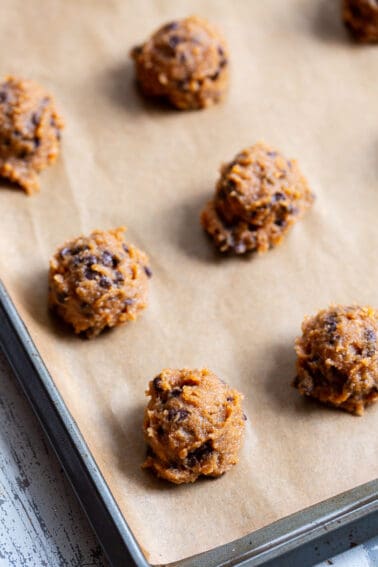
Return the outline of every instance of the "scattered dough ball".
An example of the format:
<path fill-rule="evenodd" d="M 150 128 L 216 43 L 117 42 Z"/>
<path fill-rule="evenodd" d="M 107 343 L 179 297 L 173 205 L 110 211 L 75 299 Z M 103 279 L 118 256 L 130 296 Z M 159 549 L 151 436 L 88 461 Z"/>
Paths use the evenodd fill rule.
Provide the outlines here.
<path fill-rule="evenodd" d="M 163 97 L 176 107 L 183 110 L 204 108 L 220 101 L 227 88 L 228 80 L 228 50 L 225 41 L 218 31 L 206 21 L 195 16 L 191 16 L 182 20 L 171 22 L 158 29 L 146 43 L 133 49 L 131 55 L 135 62 L 137 79 L 143 93 L 148 96 Z"/>
<path fill-rule="evenodd" d="M 54 162 L 58 154 L 63 121 L 56 110 L 53 97 L 35 82 L 10 76 L 0 85 L 0 176 L 22 187 L 26 193 L 31 194 L 39 190 L 39 182 L 38 173 Z"/>
<path fill-rule="evenodd" d="M 262 253 L 279 244 L 289 229 L 313 203 L 314 197 L 309 188 L 306 180 L 301 173 L 295 160 L 288 160 L 277 151 L 263 143 L 258 143 L 242 151 L 229 163 L 222 166 L 214 199 L 208 203 L 201 215 L 201 223 L 220 251 L 241 254 L 251 251 L 256 251 Z"/>
<path fill-rule="evenodd" d="M 378 0 L 343 0 L 343 18 L 346 26 L 357 41 L 370 43 L 378 42 Z"/>
<path fill-rule="evenodd" d="M 297 366 L 297 375 L 293 384 L 301 394 L 315 398 L 321 401 L 359 415 L 363 414 L 365 407 L 378 399 L 378 312 L 370 307 L 344 306 L 336 305 L 321 311 L 313 317 L 306 317 L 302 325 L 303 336 L 296 340 Z"/>
<path fill-rule="evenodd" d="M 246 419 L 243 413 L 241 403 L 243 396 L 228 386 L 208 369 L 196 370 L 187 370 L 166 369 L 150 382 L 147 395 L 152 396 L 145 411 L 144 426 L 145 439 L 148 445 L 148 455 L 143 467 L 152 469 L 157 476 L 177 484 L 193 482 L 201 475 L 215 477 L 220 476 L 237 463 Z"/>
<path fill-rule="evenodd" d="M 85 333 L 89 338 L 98 335 L 105 327 L 113 327 L 136 319 L 139 312 L 147 306 L 147 280 L 152 274 L 148 264 L 148 258 L 144 253 L 124 240 L 125 227 L 107 231 L 95 230 L 89 237 L 81 236 L 66 243 L 58 249 L 50 262 L 49 285 L 49 303 L 51 308 L 68 323 L 73 326 L 75 333 Z"/>

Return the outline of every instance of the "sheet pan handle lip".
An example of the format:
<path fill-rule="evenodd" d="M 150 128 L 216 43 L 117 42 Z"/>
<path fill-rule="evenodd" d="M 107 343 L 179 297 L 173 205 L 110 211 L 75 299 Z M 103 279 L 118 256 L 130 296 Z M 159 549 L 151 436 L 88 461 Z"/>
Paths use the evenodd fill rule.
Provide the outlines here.
<path fill-rule="evenodd" d="M 243 566 L 248 567 L 264 565 L 278 567 L 281 557 L 304 546 L 316 545 L 323 538 L 330 539 L 334 533 L 347 529 L 351 526 L 355 526 L 362 520 L 372 518 L 372 530 L 367 539 L 376 535 L 378 527 L 378 478 L 281 519 L 239 539 L 209 551 L 184 560 L 172 563 L 168 567 L 228 567 Z M 293 567 L 303 566 L 302 559 L 299 564 L 295 559 L 283 565 Z M 329 553 L 322 558 L 314 557 L 312 563 L 306 563 L 307 566 L 329 558 Z M 350 541 L 340 548 L 337 553 L 346 550 Z"/>
<path fill-rule="evenodd" d="M 113 567 L 150 567 L 116 503 L 79 430 L 62 399 L 4 285 L 0 278 L 0 342 L 15 373 L 65 471 L 68 478 L 100 541 Z M 247 565 L 263 565 L 263 556 L 268 561 L 301 544 L 305 538 L 312 541 L 327 527 L 328 533 L 337 528 L 340 522 L 346 523 L 378 510 L 378 480 L 374 480 L 267 526 L 237 540 L 201 554 L 169 564 L 169 567 L 205 567 Z"/>
<path fill-rule="evenodd" d="M 17 378 L 56 454 L 110 562 L 115 567 L 123 567 L 127 565 L 139 567 L 150 567 L 134 537 L 93 457 L 68 409 L 62 399 L 27 329 L 17 311 L 0 278 L 0 344 Z"/>

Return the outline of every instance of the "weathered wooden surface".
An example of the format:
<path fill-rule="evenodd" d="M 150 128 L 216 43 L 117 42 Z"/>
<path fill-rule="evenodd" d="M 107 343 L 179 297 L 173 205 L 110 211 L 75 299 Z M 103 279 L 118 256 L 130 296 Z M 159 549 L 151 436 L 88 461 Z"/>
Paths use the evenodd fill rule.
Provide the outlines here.
<path fill-rule="evenodd" d="M 63 567 L 106 566 L 102 551 L 47 440 L 45 439 L 41 429 L 0 350 L 0 567 Z"/>

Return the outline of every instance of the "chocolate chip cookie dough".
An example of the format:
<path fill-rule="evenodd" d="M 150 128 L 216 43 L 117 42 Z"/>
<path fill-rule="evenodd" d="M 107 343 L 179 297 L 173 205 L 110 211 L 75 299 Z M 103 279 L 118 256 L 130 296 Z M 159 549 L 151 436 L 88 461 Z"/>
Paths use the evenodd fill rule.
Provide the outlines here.
<path fill-rule="evenodd" d="M 61 317 L 74 328 L 75 333 L 84 333 L 90 338 L 96 336 L 106 327 L 113 327 L 136 319 L 138 313 L 147 306 L 147 282 L 152 273 L 148 265 L 148 257 L 134 246 L 125 242 L 124 235 L 125 228 L 122 227 L 107 231 L 95 230 L 89 237 L 81 236 L 66 243 L 57 250 L 50 263 L 49 282 L 49 305 Z"/>
<path fill-rule="evenodd" d="M 312 397 L 331 405 L 361 416 L 366 406 L 378 400 L 378 312 L 370 307 L 347 306 L 334 305 L 312 317 L 307 317 L 302 324 L 303 335 L 296 340 L 297 366 L 297 375 L 293 384 L 301 394 Z"/>
<path fill-rule="evenodd" d="M 368 43 L 378 42 L 378 0 L 343 0 L 343 17 L 345 24 L 354 38 L 358 41 Z"/>
<path fill-rule="evenodd" d="M 183 110 L 204 108 L 212 105 L 220 101 L 226 91 L 228 82 L 228 50 L 225 41 L 218 31 L 206 21 L 196 16 L 192 16 L 181 20 L 171 22 L 158 29 L 146 43 L 133 49 L 131 55 L 135 62 L 137 80 L 143 93 L 147 96 L 164 98 L 175 107 Z"/>
<path fill-rule="evenodd" d="M 201 215 L 201 223 L 220 251 L 241 254 L 251 251 L 256 251 L 262 253 L 279 244 L 289 229 L 305 212 L 313 203 L 314 197 L 295 160 L 288 160 L 276 150 L 263 143 L 258 143 L 243 150 L 229 163 L 223 165 L 217 185 L 214 199 L 208 203 Z"/>
<path fill-rule="evenodd" d="M 209 370 L 166 369 L 150 382 L 147 393 L 151 398 L 145 411 L 144 431 L 148 449 L 147 457 L 143 467 L 151 469 L 158 476 L 176 484 L 194 482 L 201 475 L 215 477 L 220 476 L 238 462 L 238 456 L 245 427 L 245 417 L 241 407 L 242 395 L 228 386 Z"/>
<path fill-rule="evenodd" d="M 61 132 L 63 128 L 63 122 L 56 110 L 54 100 L 51 95 L 35 82 L 10 76 L 0 85 L 0 176 L 22 187 L 26 193 L 31 194 L 39 190 L 39 184 L 38 173 L 54 162 L 58 154 Z"/>

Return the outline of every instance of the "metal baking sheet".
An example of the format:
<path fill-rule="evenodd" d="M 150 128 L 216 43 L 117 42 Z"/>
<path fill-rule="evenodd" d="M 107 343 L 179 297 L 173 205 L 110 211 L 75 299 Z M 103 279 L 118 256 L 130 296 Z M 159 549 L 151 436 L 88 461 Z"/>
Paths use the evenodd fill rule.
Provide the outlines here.
<path fill-rule="evenodd" d="M 150 565 L 146 560 L 124 517 L 121 513 L 82 436 L 55 386 L 53 381 L 28 332 L 17 312 L 4 286 L 0 280 L 0 343 L 20 383 L 59 459 L 113 567 L 131 566 L 146 567 Z M 169 565 L 173 567 L 202 567 L 278 565 L 284 567 L 306 567 L 378 534 L 378 479 L 368 483 L 274 523 L 231 543 L 193 557 Z"/>

